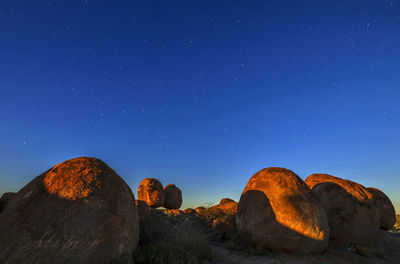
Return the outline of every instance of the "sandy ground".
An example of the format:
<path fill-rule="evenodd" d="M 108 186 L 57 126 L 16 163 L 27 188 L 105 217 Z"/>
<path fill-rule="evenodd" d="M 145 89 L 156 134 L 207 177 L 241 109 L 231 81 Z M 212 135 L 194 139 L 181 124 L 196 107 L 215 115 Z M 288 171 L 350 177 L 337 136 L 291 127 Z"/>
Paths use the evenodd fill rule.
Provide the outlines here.
<path fill-rule="evenodd" d="M 400 263 L 400 230 L 397 230 L 398 233 L 389 233 L 385 231 L 381 235 L 379 245 L 377 245 L 376 253 L 374 253 L 368 256 L 363 256 L 352 250 L 348 250 L 328 249 L 324 254 L 310 254 L 306 255 L 288 254 L 274 254 L 259 256 L 249 255 L 243 252 L 233 251 L 225 248 L 219 245 L 213 245 L 213 249 L 216 254 L 216 257 L 213 263 L 222 263 L 237 264 L 241 263 L 246 264 L 294 264 L 322 264 L 320 263 L 335 264 L 339 263 L 348 264 L 367 264 L 380 263 L 384 264 L 393 263 Z"/>

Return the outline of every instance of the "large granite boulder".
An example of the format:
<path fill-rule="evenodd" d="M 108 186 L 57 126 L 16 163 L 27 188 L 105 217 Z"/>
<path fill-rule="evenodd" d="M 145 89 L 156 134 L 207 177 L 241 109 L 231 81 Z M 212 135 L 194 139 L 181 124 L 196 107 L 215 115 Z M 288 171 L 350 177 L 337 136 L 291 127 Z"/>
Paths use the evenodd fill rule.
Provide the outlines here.
<path fill-rule="evenodd" d="M 314 197 L 307 186 L 296 174 L 289 170 L 282 168 L 277 168 L 273 167 L 264 169 L 253 175 L 247 184 L 241 196 L 238 206 L 236 218 L 236 225 L 239 235 L 244 239 L 255 245 L 277 252 L 310 253 L 317 253 L 322 252 L 328 247 L 329 229 L 326 213 L 320 204 Z"/>
<path fill-rule="evenodd" d="M 181 207 L 182 203 L 182 193 L 180 189 L 173 184 L 168 184 L 164 189 L 164 207 L 168 209 L 178 209 Z"/>
<path fill-rule="evenodd" d="M 133 262 L 131 255 L 138 243 L 139 237 L 139 224 L 132 191 L 126 183 L 115 172 L 100 160 L 93 158 L 75 158 L 59 164 L 37 177 L 18 192 L 18 197 L 4 209 L 0 216 L 0 263 L 129 263 Z"/>
<path fill-rule="evenodd" d="M 328 218 L 330 233 L 330 239 L 332 245 L 348 247 L 353 241 L 356 241 L 355 237 L 359 235 L 357 214 L 358 200 L 339 185 L 335 183 L 327 182 L 322 182 L 324 183 L 317 184 L 312 188 L 312 192 L 324 208 Z"/>
<path fill-rule="evenodd" d="M 145 201 L 148 205 L 149 207 L 156 208 L 162 206 L 163 206 L 165 197 L 164 194 L 164 190 L 162 185 L 161 182 L 154 178 L 146 178 L 141 181 L 138 187 L 138 199 L 141 200 Z"/>
<path fill-rule="evenodd" d="M 396 216 L 394 207 L 390 199 L 380 190 L 376 188 L 375 188 L 370 187 L 366 189 L 373 195 L 373 199 L 376 207 L 378 208 L 379 212 L 380 227 L 385 230 L 389 230 L 393 227 L 396 222 Z"/>
<path fill-rule="evenodd" d="M 311 188 L 313 193 L 323 206 L 328 214 L 328 219 L 331 229 L 331 241 L 337 245 L 347 247 L 353 244 L 357 248 L 364 248 L 367 250 L 373 247 L 377 239 L 379 228 L 379 215 L 376 207 L 374 203 L 372 194 L 364 187 L 358 183 L 343 179 L 327 174 L 313 174 L 306 178 L 305 183 Z"/>

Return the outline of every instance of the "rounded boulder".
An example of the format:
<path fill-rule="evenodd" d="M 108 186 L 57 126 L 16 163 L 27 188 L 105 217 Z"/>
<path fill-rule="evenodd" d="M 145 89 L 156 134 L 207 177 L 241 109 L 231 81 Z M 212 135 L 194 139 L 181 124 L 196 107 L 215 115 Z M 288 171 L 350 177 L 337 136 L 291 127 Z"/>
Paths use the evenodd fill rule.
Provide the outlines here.
<path fill-rule="evenodd" d="M 178 209 L 181 207 L 182 201 L 182 193 L 180 189 L 173 184 L 168 184 L 164 189 L 164 207 L 168 209 Z"/>
<path fill-rule="evenodd" d="M 162 184 L 157 179 L 153 178 L 146 178 L 141 181 L 138 187 L 138 199 L 144 201 L 148 204 L 149 207 L 156 208 L 162 206 L 163 206 L 165 197 L 164 194 L 164 190 Z"/>
<path fill-rule="evenodd" d="M 195 210 L 196 213 L 200 213 L 206 210 L 206 208 L 202 206 L 198 207 L 196 207 Z"/>
<path fill-rule="evenodd" d="M 370 187 L 366 189 L 373 195 L 373 199 L 376 207 L 377 207 L 379 212 L 379 216 L 380 226 L 382 229 L 389 230 L 393 227 L 396 222 L 396 216 L 394 207 L 390 199 L 380 190 L 376 188 L 375 188 Z"/>
<path fill-rule="evenodd" d="M 331 240 L 336 244 L 346 247 L 352 245 L 362 248 L 372 248 L 377 240 L 379 228 L 379 217 L 377 209 L 374 203 L 372 194 L 363 186 L 355 182 L 326 174 L 313 174 L 308 176 L 305 182 L 310 187 L 317 198 L 323 205 L 328 214 L 328 220 L 333 229 L 331 236 Z M 332 183 L 330 184 L 323 184 L 321 183 Z"/>
<path fill-rule="evenodd" d="M 238 203 L 233 200 L 229 198 L 225 198 L 221 200 L 219 204 L 215 206 L 217 208 L 227 215 L 236 215 L 237 211 Z"/>
<path fill-rule="evenodd" d="M 330 182 L 324 182 L 315 185 L 312 189 L 312 192 L 324 208 L 327 215 L 330 231 L 330 239 L 333 244 L 348 247 L 351 242 L 355 241 L 354 237 L 358 237 L 357 212 L 358 202 L 356 198 L 350 194 L 338 184 Z"/>
<path fill-rule="evenodd" d="M 237 210 L 236 221 L 236 227 L 240 236 L 254 245 L 263 247 L 269 250 L 277 252 L 308 253 L 320 253 L 328 247 L 329 229 L 328 222 L 326 214 L 320 203 L 316 200 L 307 186 L 296 174 L 289 170 L 282 168 L 273 167 L 264 169 L 253 175 L 248 182 L 240 198 Z"/>
<path fill-rule="evenodd" d="M 103 162 L 97 159 L 84 157 L 69 160 L 59 164 L 37 177 L 18 192 L 18 197 L 0 213 L 0 263 L 40 263 L 71 263 L 133 263 L 131 255 L 138 243 L 139 237 L 139 225 L 134 196 L 128 185 L 109 167 Z"/>

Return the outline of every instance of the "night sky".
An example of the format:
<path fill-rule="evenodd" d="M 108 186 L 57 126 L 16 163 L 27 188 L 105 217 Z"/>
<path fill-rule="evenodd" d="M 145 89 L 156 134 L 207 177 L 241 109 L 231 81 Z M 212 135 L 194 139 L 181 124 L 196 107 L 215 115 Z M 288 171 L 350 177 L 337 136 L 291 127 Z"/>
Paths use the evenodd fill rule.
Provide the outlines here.
<path fill-rule="evenodd" d="M 381 189 L 391 198 L 399 213 L 400 204 L 400 1 L 171 1 L 60 1 L 2 1 L 0 6 L 0 194 L 6 191 L 17 191 L 35 177 L 57 163 L 77 156 L 93 156 L 103 160 L 128 182 L 136 196 L 137 185 L 145 177 L 156 177 L 164 184 L 174 183 L 183 190 L 183 208 L 216 203 L 225 196 L 238 200 L 247 180 L 257 171 L 266 167 L 287 167 L 304 179 L 311 173 L 327 173 Z"/>

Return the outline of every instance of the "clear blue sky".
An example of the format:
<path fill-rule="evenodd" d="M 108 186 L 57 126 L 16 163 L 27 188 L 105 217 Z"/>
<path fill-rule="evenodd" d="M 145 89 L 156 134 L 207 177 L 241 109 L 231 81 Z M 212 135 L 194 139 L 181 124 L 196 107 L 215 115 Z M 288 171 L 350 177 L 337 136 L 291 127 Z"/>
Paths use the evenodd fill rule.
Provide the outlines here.
<path fill-rule="evenodd" d="M 185 207 L 217 202 L 224 197 L 238 198 L 250 176 L 264 167 L 277 166 L 291 169 L 304 179 L 311 173 L 328 173 L 379 188 L 386 192 L 400 211 L 400 4 L 396 1 L 93 1 L 58 1 L 0 1 L 0 192 L 17 191 L 32 179 L 55 164 L 76 156 L 91 156 L 101 158 L 126 180 L 135 193 L 140 180 L 147 177 L 159 178 L 163 184 L 174 183 L 182 189 Z"/>

